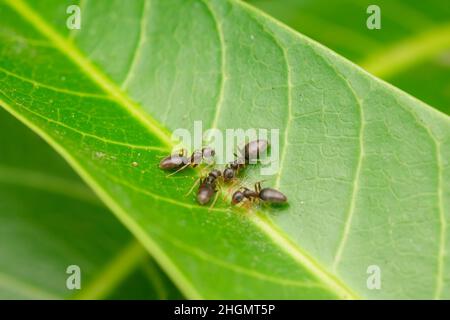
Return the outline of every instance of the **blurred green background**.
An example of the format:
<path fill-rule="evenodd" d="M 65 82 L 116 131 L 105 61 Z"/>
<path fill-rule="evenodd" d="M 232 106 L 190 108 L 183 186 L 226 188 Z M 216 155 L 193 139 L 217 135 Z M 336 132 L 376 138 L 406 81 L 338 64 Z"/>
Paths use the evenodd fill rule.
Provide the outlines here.
<path fill-rule="evenodd" d="M 0 127 L 4 134 L 0 135 L 1 150 L 0 155 L 0 284 L 0 298 L 151 298 L 155 299 L 180 298 L 180 294 L 124 227 L 106 210 L 60 157 L 32 132 L 4 111 L 0 109 Z M 378 76 L 445 113 L 450 115 L 450 2 L 446 0 L 389 0 L 377 1 L 355 0 L 249 0 L 248 2 L 333 50 Z M 65 290 L 65 267 L 74 263 L 79 264 L 83 271 L 83 287 L 88 289 L 82 295 Z M 369 30 L 366 26 L 366 7 L 376 3 L 381 9 L 381 30 Z"/>

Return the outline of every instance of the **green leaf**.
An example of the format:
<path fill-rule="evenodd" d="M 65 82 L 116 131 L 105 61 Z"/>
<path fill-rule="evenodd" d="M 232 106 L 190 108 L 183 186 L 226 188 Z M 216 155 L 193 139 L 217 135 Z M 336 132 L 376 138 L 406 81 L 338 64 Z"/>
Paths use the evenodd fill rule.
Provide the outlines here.
<path fill-rule="evenodd" d="M 2 7 L 1 70 L 1 105 L 45 139 L 63 156 L 155 258 L 188 298 L 449 298 L 450 290 L 447 221 L 449 217 L 449 119 L 432 108 L 366 73 L 338 55 L 238 1 L 82 1 L 83 23 L 81 31 L 69 33 L 65 30 L 64 3 L 11 1 Z M 267 184 L 278 188 L 288 196 L 289 206 L 279 211 L 266 207 L 246 212 L 230 209 L 228 201 L 221 201 L 212 211 L 183 196 L 193 183 L 188 174 L 169 177 L 157 168 L 160 157 L 168 153 L 171 146 L 167 129 L 192 128 L 194 119 L 216 128 L 280 128 L 282 144 L 280 170 Z M 380 266 L 382 273 L 382 290 L 370 290 L 367 286 L 367 268 L 372 265 Z M 248 172 L 247 180 L 258 180 L 254 173 Z"/>
<path fill-rule="evenodd" d="M 375 3 L 370 0 L 331 1 L 321 0 L 312 1 L 296 0 L 249 0 L 249 2 L 268 12 L 289 25 L 341 54 L 360 65 L 366 70 L 430 104 L 445 113 L 450 115 L 450 100 L 448 75 L 450 71 L 449 55 L 450 51 L 450 7 L 445 0 L 413 1 L 391 0 L 380 0 Z M 381 30 L 369 30 L 366 26 L 366 19 L 370 16 L 366 12 L 367 8 L 374 4 L 378 5 L 381 12 Z"/>
<path fill-rule="evenodd" d="M 148 256 L 146 252 L 103 206 L 60 157 L 33 133 L 4 111 L 0 110 L 0 143 L 2 150 L 0 154 L 0 240 L 0 299 L 26 299 L 101 298 L 112 297 L 118 299 L 155 299 L 179 296 L 161 271 L 154 267 L 154 262 L 148 261 Z M 81 290 L 69 290 L 66 286 L 66 281 L 71 274 L 66 273 L 67 268 L 72 265 L 80 267 Z"/>

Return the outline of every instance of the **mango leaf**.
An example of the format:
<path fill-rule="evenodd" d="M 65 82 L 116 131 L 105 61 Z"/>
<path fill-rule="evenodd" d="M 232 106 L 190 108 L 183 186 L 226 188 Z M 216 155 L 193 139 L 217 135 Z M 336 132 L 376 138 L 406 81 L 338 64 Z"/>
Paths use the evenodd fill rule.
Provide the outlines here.
<path fill-rule="evenodd" d="M 64 12 L 68 3 L 60 1 L 11 1 L 2 6 L 1 77 L 1 105 L 50 143 L 69 163 L 154 257 L 188 298 L 450 298 L 450 289 L 448 248 L 450 128 L 448 117 L 397 89 L 375 78 L 323 46 L 297 33 L 246 4 L 236 1 L 81 1 L 82 26 L 79 31 L 67 32 Z M 221 201 L 211 210 L 196 204 L 192 198 L 183 196 L 193 183 L 192 174 L 169 177 L 157 167 L 160 158 L 170 151 L 172 144 L 168 130 L 193 127 L 193 120 L 200 120 L 209 128 L 280 128 L 282 145 L 278 174 L 265 183 L 279 189 L 288 196 L 290 206 L 279 209 L 255 206 L 244 212 L 231 208 L 227 201 Z M 381 271 L 381 286 L 377 290 L 370 285 L 372 269 Z M 245 179 L 259 179 L 249 172 Z"/>
<path fill-rule="evenodd" d="M 0 138 L 1 151 L 0 156 L 0 247 L 0 299 L 50 299 L 73 298 L 159 299 L 180 296 L 164 275 L 150 260 L 147 253 L 133 238 L 130 234 L 103 206 L 60 157 L 37 136 L 2 109 L 0 113 L 0 127 L 2 131 Z M 72 285 L 77 274 L 80 280 L 80 288 L 67 287 L 66 282 Z M 77 266 L 80 272 L 75 275 L 71 268 L 67 274 L 68 266 Z"/>
<path fill-rule="evenodd" d="M 375 3 L 369 0 L 328 1 L 324 0 L 311 1 L 303 0 L 249 0 L 250 3 L 266 11 L 300 32 L 318 41 L 355 62 L 366 70 L 428 103 L 446 114 L 450 114 L 449 74 L 450 70 L 450 7 L 446 0 L 414 1 L 390 0 L 380 0 Z M 380 8 L 381 18 L 381 29 L 370 29 L 366 27 L 366 21 L 370 15 L 366 12 L 368 7 L 375 4 Z"/>

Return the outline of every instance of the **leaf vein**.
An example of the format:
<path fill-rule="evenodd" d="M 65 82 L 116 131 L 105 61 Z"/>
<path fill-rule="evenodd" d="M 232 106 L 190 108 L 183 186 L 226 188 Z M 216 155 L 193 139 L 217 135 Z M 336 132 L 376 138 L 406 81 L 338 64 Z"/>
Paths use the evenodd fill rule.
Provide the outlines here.
<path fill-rule="evenodd" d="M 241 266 L 221 260 L 209 254 L 202 250 L 195 247 L 189 245 L 166 235 L 159 235 L 162 237 L 184 251 L 185 251 L 206 261 L 220 266 L 233 271 L 237 273 L 240 273 L 248 276 L 266 281 L 283 285 L 287 285 L 301 287 L 317 287 L 324 288 L 322 284 L 313 282 L 301 281 L 282 278 L 269 275 L 253 270 L 251 270 Z"/>
<path fill-rule="evenodd" d="M 61 88 L 42 83 L 32 79 L 16 74 L 1 67 L 0 66 L 0 71 L 8 75 L 21 80 L 25 82 L 31 83 L 33 86 L 38 88 L 40 87 L 48 89 L 53 91 L 71 95 L 77 95 L 75 96 L 94 98 L 109 100 L 110 98 L 109 96 L 98 94 L 85 92 L 75 91 L 69 89 Z"/>
<path fill-rule="evenodd" d="M 16 104 L 25 110 L 38 117 L 48 122 L 64 128 L 77 133 L 84 137 L 88 137 L 96 140 L 101 141 L 107 144 L 117 145 L 137 150 L 151 151 L 166 152 L 171 149 L 160 147 L 152 146 L 136 145 L 124 142 L 109 139 L 89 133 L 80 130 L 72 127 L 64 123 L 47 117 L 35 111 L 30 109 L 19 103 L 15 101 Z M 1 92 L 6 98 L 7 96 L 0 88 L 0 94 Z"/>
<path fill-rule="evenodd" d="M 210 3 L 204 0 L 200 0 L 205 6 L 210 13 L 215 23 L 216 31 L 220 42 L 221 58 L 221 74 L 220 87 L 216 105 L 215 112 L 213 118 L 212 123 L 210 127 L 211 129 L 215 129 L 218 127 L 218 123 L 220 119 L 221 112 L 223 108 L 225 95 L 225 84 L 227 79 L 226 66 L 226 47 L 224 38 L 224 34 L 221 23 L 218 18 L 216 14 L 210 4 Z M 207 137 L 208 140 L 211 137 Z"/>
<path fill-rule="evenodd" d="M 358 297 L 351 289 L 337 279 L 325 269 L 322 265 L 318 263 L 310 256 L 299 247 L 297 243 L 293 243 L 286 234 L 275 227 L 270 218 L 266 216 L 263 218 L 256 214 L 251 220 L 263 232 L 270 237 L 270 239 L 301 265 L 302 265 L 309 270 L 319 279 L 330 286 L 339 296 L 352 299 L 357 299 Z M 272 33 L 267 30 L 265 26 L 261 24 L 258 18 L 254 17 L 251 13 L 257 11 L 251 6 L 242 2 L 232 1 L 240 5 L 249 12 L 249 16 L 257 23 L 260 24 L 264 31 L 270 35 L 281 48 L 285 58 L 288 59 L 287 54 L 287 52 Z M 289 80 L 288 84 L 288 88 L 292 86 Z M 287 68 L 289 68 L 288 60 L 286 61 Z M 275 20 L 269 17 L 273 22 L 277 20 Z"/>
<path fill-rule="evenodd" d="M 151 0 L 143 0 L 142 16 L 141 17 L 140 22 L 139 37 L 128 71 L 124 78 L 122 85 L 120 86 L 122 90 L 126 90 L 130 82 L 135 75 L 134 71 L 140 59 L 143 46 L 147 40 L 146 33 L 145 31 L 147 26 L 147 22 L 151 5 Z"/>
<path fill-rule="evenodd" d="M 405 108 L 401 102 L 397 100 L 397 102 L 401 108 L 412 115 L 418 125 L 424 129 L 434 143 L 435 145 L 436 161 L 438 173 L 437 174 L 437 187 L 438 209 L 438 216 L 440 224 L 439 244 L 437 258 L 437 269 L 434 299 L 439 299 L 442 293 L 443 287 L 444 272 L 446 248 L 446 235 L 447 223 L 444 211 L 443 196 L 443 186 L 442 182 L 443 172 L 442 167 L 443 167 L 441 147 L 441 143 L 440 142 L 429 128 L 423 124 L 416 113 L 412 110 Z"/>
<path fill-rule="evenodd" d="M 349 91 L 354 98 L 358 107 L 359 115 L 359 121 L 360 125 L 357 142 L 358 142 L 359 150 L 352 187 L 351 196 L 349 203 L 349 208 L 347 213 L 341 238 L 338 245 L 332 264 L 332 269 L 335 273 L 341 260 L 344 249 L 347 242 L 351 227 L 356 208 L 356 201 L 364 156 L 364 134 L 365 124 L 363 108 L 363 102 L 358 96 L 350 82 L 345 77 L 334 65 L 325 58 L 318 54 L 315 49 L 311 47 L 316 52 L 316 56 L 329 66 L 340 79 L 342 79 L 344 84 L 348 87 Z"/>

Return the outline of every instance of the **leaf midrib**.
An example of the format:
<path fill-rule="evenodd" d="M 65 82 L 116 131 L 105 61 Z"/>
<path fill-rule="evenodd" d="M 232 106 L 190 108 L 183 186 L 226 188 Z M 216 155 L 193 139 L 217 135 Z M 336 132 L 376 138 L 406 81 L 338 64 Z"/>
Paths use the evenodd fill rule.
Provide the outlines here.
<path fill-rule="evenodd" d="M 9 0 L 5 2 L 12 8 L 26 21 L 30 24 L 43 35 L 48 38 L 50 42 L 53 42 L 56 48 L 70 59 L 104 91 L 118 104 L 128 111 L 130 115 L 147 128 L 162 142 L 164 146 L 171 147 L 173 143 L 167 130 L 142 110 L 143 109 L 131 100 L 122 92 L 118 86 L 111 81 L 78 50 L 78 48 L 64 38 L 42 19 L 42 17 L 38 14 L 27 4 L 21 0 L 17 1 Z"/>
<path fill-rule="evenodd" d="M 173 145 L 168 133 L 159 123 L 147 114 L 136 104 L 132 101 L 112 82 L 83 56 L 81 52 L 69 42 L 62 37 L 37 14 L 34 10 L 21 0 L 7 0 L 5 1 L 29 23 L 42 34 L 55 44 L 55 47 L 73 61 L 87 75 L 120 105 L 130 112 L 132 116 L 153 134 L 157 136 L 164 145 L 169 147 Z M 120 220 L 132 230 L 137 238 L 140 239 L 165 268 L 174 279 L 178 279 L 180 288 L 189 298 L 201 298 L 195 287 L 172 262 L 153 240 L 150 236 L 143 231 L 138 224 L 131 219 L 123 208 L 110 197 L 102 188 L 67 151 L 42 130 L 29 121 L 3 102 L 6 109 L 50 143 L 74 168 L 80 175 L 94 190 L 105 203 L 118 215 Z M 359 297 L 354 292 L 317 262 L 288 237 L 285 233 L 278 229 L 260 214 L 255 214 L 250 220 L 281 249 L 300 265 L 307 268 L 317 279 L 329 285 L 329 290 L 335 292 L 339 297 L 358 299 Z M 245 3 L 236 2 L 240 5 L 248 7 Z"/>

